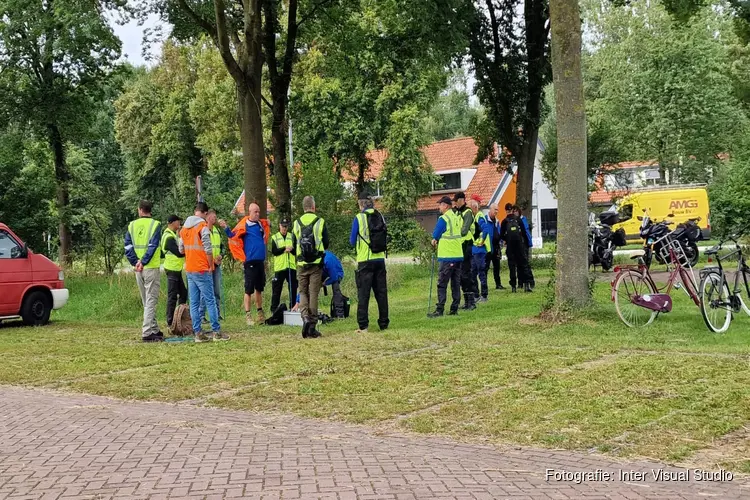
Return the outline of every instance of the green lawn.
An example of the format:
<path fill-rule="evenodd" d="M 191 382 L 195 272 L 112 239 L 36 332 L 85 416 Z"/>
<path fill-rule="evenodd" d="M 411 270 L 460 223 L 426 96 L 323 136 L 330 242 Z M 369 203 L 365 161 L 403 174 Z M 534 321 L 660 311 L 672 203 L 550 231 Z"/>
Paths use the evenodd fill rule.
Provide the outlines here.
<path fill-rule="evenodd" d="M 323 339 L 302 341 L 297 327 L 244 327 L 241 306 L 241 278 L 237 273 L 226 276 L 229 312 L 225 328 L 232 336 L 231 342 L 206 344 L 140 344 L 140 303 L 132 274 L 113 278 L 70 278 L 71 301 L 46 328 L 0 327 L 0 383 L 45 387 L 141 400 L 182 401 L 238 409 L 282 412 L 422 433 L 450 435 L 459 439 L 597 451 L 618 456 L 644 456 L 662 460 L 726 467 L 736 471 L 750 471 L 744 428 L 750 418 L 750 380 L 748 338 L 750 318 L 738 317 L 726 335 L 712 335 L 704 326 L 698 309 L 678 290 L 674 311 L 644 330 L 632 330 L 621 325 L 610 302 L 608 281 L 596 284 L 596 304 L 588 313 L 566 324 L 549 324 L 536 319 L 545 293 L 545 272 L 539 272 L 537 293 L 526 295 L 491 290 L 491 301 L 475 312 L 434 320 L 426 320 L 429 269 L 404 264 L 389 268 L 392 329 L 380 334 L 375 323 L 369 335 L 355 335 L 356 323 L 353 318 L 322 327 Z M 352 274 L 348 269 L 343 293 L 355 298 Z M 158 319 L 163 325 L 165 285 Z M 371 318 L 377 317 L 373 300 Z"/>

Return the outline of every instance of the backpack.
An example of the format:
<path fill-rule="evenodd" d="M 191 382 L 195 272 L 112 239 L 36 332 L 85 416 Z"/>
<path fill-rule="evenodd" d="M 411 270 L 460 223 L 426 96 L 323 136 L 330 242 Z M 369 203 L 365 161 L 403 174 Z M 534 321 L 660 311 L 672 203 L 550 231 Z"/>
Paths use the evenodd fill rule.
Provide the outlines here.
<path fill-rule="evenodd" d="M 176 336 L 185 337 L 194 335 L 194 331 L 192 326 L 192 322 L 189 308 L 187 304 L 179 304 L 174 313 L 172 324 L 172 334 Z"/>
<path fill-rule="evenodd" d="M 301 226 L 299 243 L 301 252 L 301 260 L 306 263 L 313 263 L 320 258 L 321 254 L 318 250 L 317 245 L 315 240 L 314 229 L 315 224 L 319 221 L 319 217 L 315 217 L 310 224 Z"/>
<path fill-rule="evenodd" d="M 348 318 L 350 314 L 350 310 L 351 306 L 350 298 L 342 294 L 343 306 L 343 317 L 336 313 L 336 305 L 334 300 L 331 301 L 330 309 L 330 313 L 331 317 L 339 319 Z"/>
<path fill-rule="evenodd" d="M 284 321 L 284 312 L 287 311 L 287 307 L 285 303 L 281 303 L 277 308 L 272 314 L 272 316 L 267 319 L 265 323 L 267 325 L 273 326 L 282 325 Z"/>
<path fill-rule="evenodd" d="M 520 243 L 522 240 L 522 232 L 524 229 L 520 220 L 518 217 L 513 216 L 506 219 L 507 224 L 506 227 L 506 242 L 511 243 Z"/>
<path fill-rule="evenodd" d="M 387 227 L 383 216 L 376 210 L 375 210 L 367 216 L 367 221 L 370 237 L 369 247 L 371 252 L 375 254 L 385 252 L 387 248 Z"/>

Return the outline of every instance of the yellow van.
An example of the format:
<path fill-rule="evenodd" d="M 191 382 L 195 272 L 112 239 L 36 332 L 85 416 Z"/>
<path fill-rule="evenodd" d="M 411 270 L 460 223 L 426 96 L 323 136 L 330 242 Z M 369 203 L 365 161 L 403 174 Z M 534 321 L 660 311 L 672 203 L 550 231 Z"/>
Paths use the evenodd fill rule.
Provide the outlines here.
<path fill-rule="evenodd" d="M 692 218 L 700 218 L 698 224 L 702 230 L 704 238 L 710 238 L 710 214 L 707 190 L 705 185 L 693 185 L 683 186 L 675 185 L 673 186 L 659 186 L 634 190 L 611 207 L 608 212 L 618 212 L 619 222 L 612 226 L 612 230 L 624 229 L 628 239 L 640 239 L 640 229 L 641 221 L 636 217 L 643 214 L 643 210 L 647 209 L 652 220 L 659 221 L 666 219 L 669 214 L 675 215 L 670 219 L 675 223 L 673 227 Z"/>

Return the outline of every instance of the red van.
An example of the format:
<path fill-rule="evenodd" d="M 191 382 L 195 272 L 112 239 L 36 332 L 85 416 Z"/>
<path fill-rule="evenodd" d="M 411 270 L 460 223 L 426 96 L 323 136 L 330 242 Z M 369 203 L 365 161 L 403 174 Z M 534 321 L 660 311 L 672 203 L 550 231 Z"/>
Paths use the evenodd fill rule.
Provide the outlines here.
<path fill-rule="evenodd" d="M 6 225 L 0 222 L 0 320 L 20 318 L 28 325 L 39 326 L 46 324 L 49 320 L 51 311 L 62 307 L 68 302 L 69 292 L 64 286 L 64 278 L 63 273 L 58 266 L 43 255 L 33 253 Z"/>

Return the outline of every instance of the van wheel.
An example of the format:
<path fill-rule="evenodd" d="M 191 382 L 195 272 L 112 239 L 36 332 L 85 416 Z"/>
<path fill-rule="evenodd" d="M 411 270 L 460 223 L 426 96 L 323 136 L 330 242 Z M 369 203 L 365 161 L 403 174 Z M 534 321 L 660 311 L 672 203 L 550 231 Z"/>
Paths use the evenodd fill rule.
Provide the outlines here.
<path fill-rule="evenodd" d="M 30 326 L 43 326 L 49 322 L 52 306 L 51 301 L 48 295 L 41 291 L 33 291 L 24 299 L 21 310 L 21 315 L 24 323 Z"/>

